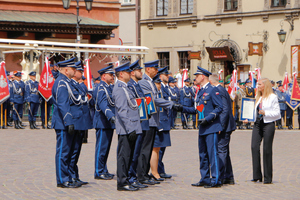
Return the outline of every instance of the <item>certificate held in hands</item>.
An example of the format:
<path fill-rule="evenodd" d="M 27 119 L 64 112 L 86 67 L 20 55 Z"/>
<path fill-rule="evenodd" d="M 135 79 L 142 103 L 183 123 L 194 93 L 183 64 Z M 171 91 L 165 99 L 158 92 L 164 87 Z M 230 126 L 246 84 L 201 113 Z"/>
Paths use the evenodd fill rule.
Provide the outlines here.
<path fill-rule="evenodd" d="M 145 98 L 147 105 L 148 114 L 151 115 L 157 112 L 156 110 L 155 101 L 154 103 L 152 93 L 147 93 L 146 95 L 145 93 Z"/>
<path fill-rule="evenodd" d="M 254 98 L 242 98 L 241 107 L 240 117 L 240 121 L 243 121 L 247 119 L 250 122 L 254 122 L 255 118 L 255 103 L 256 99 Z"/>
<path fill-rule="evenodd" d="M 138 105 L 140 118 L 141 121 L 146 120 L 148 120 L 148 116 L 146 104 L 145 98 L 141 97 L 143 98 L 137 98 L 136 100 Z"/>

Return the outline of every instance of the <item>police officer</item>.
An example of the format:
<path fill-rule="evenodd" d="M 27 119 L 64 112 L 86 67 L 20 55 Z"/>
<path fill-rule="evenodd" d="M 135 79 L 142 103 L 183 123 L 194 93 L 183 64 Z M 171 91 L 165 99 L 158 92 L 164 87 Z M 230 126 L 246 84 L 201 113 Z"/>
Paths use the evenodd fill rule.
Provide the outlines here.
<path fill-rule="evenodd" d="M 101 80 L 101 76 L 100 76 L 96 78 L 95 78 L 94 82 L 94 86 L 95 88 L 100 84 Z"/>
<path fill-rule="evenodd" d="M 236 104 L 235 102 L 237 114 L 236 122 L 240 130 L 241 129 L 245 129 L 245 127 L 244 127 L 242 122 L 239 119 L 239 113 L 241 112 L 241 108 L 242 98 L 246 97 L 245 88 L 245 82 L 241 82 L 239 85 L 239 89 L 237 90 L 237 94 L 235 100 Z"/>
<path fill-rule="evenodd" d="M 249 79 L 248 79 L 245 81 L 246 87 L 245 89 L 246 97 L 250 98 L 254 98 L 255 96 L 255 91 L 253 87 L 252 86 L 252 81 Z M 252 129 L 250 125 L 251 125 L 251 123 L 247 123 L 246 125 L 246 129 Z"/>
<path fill-rule="evenodd" d="M 218 134 L 218 152 L 220 160 L 220 175 L 221 183 L 233 185 L 234 183 L 234 179 L 232 167 L 231 160 L 229 152 L 229 145 L 230 141 L 231 133 L 236 130 L 236 126 L 234 118 L 232 112 L 232 104 L 231 99 L 227 91 L 218 82 L 218 75 L 214 73 L 214 74 L 210 75 L 209 78 L 210 84 L 218 88 L 220 95 L 222 99 L 223 107 L 223 109 L 220 115 L 220 120 L 223 128 L 222 132 Z"/>
<path fill-rule="evenodd" d="M 276 96 L 277 94 L 280 109 L 281 117 L 281 119 L 280 119 L 276 121 L 277 123 L 278 129 L 283 129 L 282 124 L 282 119 L 285 115 L 285 111 L 287 110 L 286 97 L 285 92 L 284 94 L 283 86 L 280 84 L 279 83 L 277 91 L 276 89 L 275 92 Z"/>
<path fill-rule="evenodd" d="M 40 96 L 38 90 L 38 84 L 39 84 L 36 80 L 36 72 L 33 71 L 29 73 L 30 81 L 29 79 L 26 83 L 25 90 L 25 101 L 29 104 L 28 107 L 28 118 L 30 126 L 30 129 L 39 129 L 36 125 L 36 118 L 38 110 L 40 103 Z"/>
<path fill-rule="evenodd" d="M 23 116 L 23 105 L 24 101 L 25 85 L 23 81 L 21 79 L 21 72 L 15 72 L 14 75 L 14 80 L 12 83 L 12 87 L 10 93 L 10 100 L 12 105 L 13 111 L 13 118 L 15 125 L 15 129 L 24 129 L 24 126 L 21 121 Z"/>
<path fill-rule="evenodd" d="M 75 75 L 76 67 L 74 62 L 74 58 L 68 60 L 57 63 L 59 64 L 61 70 L 52 88 L 52 92 L 54 103 L 54 108 L 52 120 L 52 127 L 55 129 L 57 142 L 56 147 L 56 157 L 55 155 L 56 173 L 57 187 L 68 188 L 74 188 L 81 187 L 81 184 L 73 181 L 69 169 L 75 143 L 74 141 L 75 135 L 75 131 L 74 129 L 75 123 L 74 119 L 79 117 L 73 115 L 71 111 L 71 104 L 73 104 L 75 99 L 72 95 L 74 94 L 70 91 L 71 83 L 71 79 Z"/>
<path fill-rule="evenodd" d="M 290 131 L 291 130 L 293 129 L 293 114 L 294 110 L 288 106 L 287 105 L 286 112 L 286 125 Z M 292 85 L 294 84 L 290 83 L 288 85 L 288 90 L 286 91 L 285 92 L 287 96 L 289 92 L 290 94 L 292 90 Z"/>
<path fill-rule="evenodd" d="M 195 96 L 196 94 L 197 86 L 194 78 L 193 83 L 193 85 L 189 88 L 191 88 L 192 96 L 192 105 L 194 105 Z M 192 114 L 193 128 L 194 129 L 196 129 L 196 114 Z"/>
<path fill-rule="evenodd" d="M 190 86 L 190 79 L 188 78 L 184 80 L 184 84 L 185 84 L 183 88 L 181 89 L 180 94 L 180 104 L 184 106 L 191 107 L 193 102 L 193 97 L 192 92 Z M 185 113 L 181 113 L 181 117 L 183 129 L 190 129 L 187 124 L 188 123 L 189 115 Z"/>
<path fill-rule="evenodd" d="M 142 122 L 141 120 L 142 134 L 137 135 L 134 151 L 131 163 L 128 174 L 130 183 L 133 187 L 144 188 L 148 187 L 147 185 L 143 185 L 138 181 L 136 172 L 138 161 L 139 156 L 141 151 L 142 144 L 146 133 L 149 129 L 149 120 L 143 120 Z M 130 65 L 131 74 L 131 78 L 127 84 L 128 84 L 128 88 L 132 91 L 135 96 L 135 98 L 145 98 L 145 96 L 138 82 L 138 81 L 142 79 L 143 74 L 141 70 L 144 68 L 140 67 L 139 60 L 137 60 Z"/>
<path fill-rule="evenodd" d="M 54 63 L 53 68 L 51 71 L 54 78 L 55 79 L 58 77 L 59 73 L 59 68 L 57 64 L 55 64 Z"/>
<path fill-rule="evenodd" d="M 222 111 L 222 101 L 221 96 L 217 87 L 213 87 L 209 82 L 209 78 L 210 72 L 200 67 L 199 66 L 197 72 L 193 75 L 196 75 L 196 83 L 201 85 L 201 90 L 197 94 L 195 101 L 195 107 L 183 107 L 183 112 L 194 113 L 196 108 L 199 115 L 199 142 L 198 142 L 200 162 L 200 170 L 201 178 L 199 182 L 191 185 L 197 187 L 203 186 L 206 188 L 221 187 L 221 182 L 220 177 L 219 170 L 218 141 L 218 134 L 222 131 L 222 127 L 220 119 L 220 115 Z"/>
<path fill-rule="evenodd" d="M 114 79 L 114 73 L 112 63 L 109 66 L 99 70 L 98 72 L 101 76 L 101 80 L 99 84 L 95 89 L 96 90 L 93 97 L 95 101 L 95 113 L 93 122 L 93 126 L 96 130 L 96 137 L 95 160 L 95 171 L 94 175 L 95 179 L 109 180 L 113 178 L 114 174 L 109 174 L 107 167 L 107 160 L 115 127 L 115 106 L 114 102 L 112 98 L 112 89 L 110 86 Z"/>
<path fill-rule="evenodd" d="M 155 112 L 157 113 L 153 113 L 149 121 L 149 130 L 146 132 L 144 140 L 142 144 L 142 149 L 138 161 L 137 173 L 139 181 L 143 184 L 149 184 L 151 185 L 156 183 L 148 174 L 150 167 L 150 159 L 153 147 L 155 134 L 159 125 L 159 112 Z M 171 101 L 167 101 L 164 99 L 158 97 L 158 91 L 153 82 L 153 79 L 156 75 L 158 71 L 159 60 L 154 60 L 156 61 L 151 61 L 144 63 L 145 67 L 145 72 L 142 79 L 139 83 L 145 95 L 151 93 L 156 107 L 160 107 L 167 108 L 173 107 L 175 109 L 179 109 L 178 105 L 173 106 L 174 103 Z M 155 110 L 159 110 L 158 108 Z"/>
<path fill-rule="evenodd" d="M 135 96 L 131 90 L 129 89 L 127 84 L 131 77 L 129 65 L 129 62 L 119 66 L 120 67 L 115 68 L 116 75 L 118 79 L 114 87 L 113 92 L 113 98 L 115 102 L 116 118 L 116 132 L 118 135 L 117 162 L 117 190 L 131 191 L 135 191 L 139 190 L 139 187 L 133 187 L 128 180 L 128 172 L 132 159 L 136 142 L 137 134 L 142 134 L 142 129 L 140 124 L 140 120 L 138 106 Z"/>
<path fill-rule="evenodd" d="M 169 92 L 171 97 L 171 101 L 173 101 L 173 102 L 178 104 L 179 102 L 180 97 L 180 93 L 176 83 L 177 83 L 176 79 L 175 79 L 171 76 L 169 76 Z M 171 129 L 179 129 L 175 127 L 175 122 L 177 115 L 177 111 L 175 110 L 171 110 Z"/>
<path fill-rule="evenodd" d="M 70 88 L 69 93 L 71 97 L 72 102 L 70 106 L 71 110 L 71 113 L 73 117 L 74 125 L 74 147 L 71 153 L 71 159 L 69 169 L 73 182 L 83 185 L 88 184 L 88 182 L 81 181 L 79 178 L 78 167 L 77 165 L 79 158 L 81 150 L 84 132 L 89 128 L 91 128 L 91 123 L 92 119 L 89 116 L 88 102 L 88 98 L 86 93 L 82 87 L 80 86 L 79 81 L 82 77 L 83 70 L 82 66 L 81 61 L 75 63 L 76 70 L 74 76 L 71 80 Z"/>
<path fill-rule="evenodd" d="M 282 80 L 280 80 L 276 82 L 277 86 L 277 89 L 279 85 L 282 85 Z"/>

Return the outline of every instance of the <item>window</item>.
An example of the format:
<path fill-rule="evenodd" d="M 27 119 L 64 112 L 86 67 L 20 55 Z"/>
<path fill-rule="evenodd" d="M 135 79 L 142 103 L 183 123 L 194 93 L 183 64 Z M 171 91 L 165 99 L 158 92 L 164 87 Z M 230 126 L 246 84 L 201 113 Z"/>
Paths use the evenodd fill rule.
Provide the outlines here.
<path fill-rule="evenodd" d="M 159 52 L 158 51 L 157 56 L 158 54 L 159 64 L 161 68 L 168 66 L 168 70 L 170 68 L 169 65 L 169 52 Z"/>
<path fill-rule="evenodd" d="M 190 60 L 188 60 L 188 52 L 186 51 L 182 51 L 184 52 L 178 52 L 179 62 L 179 68 L 181 69 L 188 68 L 186 69 L 190 70 Z"/>
<path fill-rule="evenodd" d="M 238 6 L 238 0 L 224 0 L 224 10 L 227 11 L 233 11 L 237 10 Z"/>
<path fill-rule="evenodd" d="M 131 3 L 131 0 L 123 0 L 124 3 L 127 4 Z"/>
<path fill-rule="evenodd" d="M 271 7 L 285 7 L 286 5 L 286 0 L 272 0 L 271 5 Z"/>
<path fill-rule="evenodd" d="M 168 14 L 168 0 L 157 0 L 157 16 L 167 16 Z"/>
<path fill-rule="evenodd" d="M 193 12 L 193 0 L 181 0 L 180 3 L 180 14 L 192 14 Z"/>

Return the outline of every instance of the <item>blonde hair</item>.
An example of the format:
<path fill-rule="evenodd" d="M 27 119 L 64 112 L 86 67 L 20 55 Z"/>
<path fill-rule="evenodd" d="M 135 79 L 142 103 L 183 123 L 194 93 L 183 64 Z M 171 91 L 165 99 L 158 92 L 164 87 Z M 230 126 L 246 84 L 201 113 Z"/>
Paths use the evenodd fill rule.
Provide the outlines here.
<path fill-rule="evenodd" d="M 270 95 L 274 93 L 272 87 L 270 80 L 267 78 L 262 78 L 257 81 L 262 81 L 263 85 L 264 83 L 264 88 L 263 95 L 262 92 L 257 90 L 256 100 L 256 104 L 262 95 L 263 97 L 264 95 L 264 98 L 268 98 Z"/>

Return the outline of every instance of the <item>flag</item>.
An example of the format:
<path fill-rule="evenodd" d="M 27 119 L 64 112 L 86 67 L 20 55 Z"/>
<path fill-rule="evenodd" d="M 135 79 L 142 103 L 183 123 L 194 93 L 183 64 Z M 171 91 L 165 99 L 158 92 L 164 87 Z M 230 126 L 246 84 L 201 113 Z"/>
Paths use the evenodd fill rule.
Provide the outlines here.
<path fill-rule="evenodd" d="M 9 89 L 9 84 L 6 74 L 5 63 L 3 60 L 0 64 L 0 104 L 4 103 L 10 96 Z"/>
<path fill-rule="evenodd" d="M 115 63 L 115 67 L 118 67 L 120 65 L 120 61 L 116 61 Z"/>
<path fill-rule="evenodd" d="M 222 75 L 223 70 L 222 69 L 218 71 L 219 76 L 219 80 L 223 79 L 222 78 L 221 73 Z"/>
<path fill-rule="evenodd" d="M 48 102 L 52 96 L 52 88 L 54 83 L 54 79 L 52 73 L 50 69 L 50 62 L 48 58 L 49 57 L 46 57 L 44 67 L 41 74 L 38 88 L 39 92 L 44 99 Z"/>
<path fill-rule="evenodd" d="M 288 76 L 288 72 L 285 72 L 285 77 L 283 83 L 283 87 L 284 91 L 287 91 L 288 89 L 289 80 Z"/>
<path fill-rule="evenodd" d="M 300 101 L 300 89 L 297 81 L 297 77 L 298 76 L 294 75 L 298 73 L 293 73 L 293 79 L 294 77 L 293 83 L 291 95 L 291 99 L 294 100 Z"/>
<path fill-rule="evenodd" d="M 90 67 L 90 59 L 85 59 L 86 64 L 84 66 L 84 75 L 86 79 L 85 81 L 84 79 L 84 84 L 85 84 L 88 90 L 89 91 L 93 91 L 92 78 Z"/>
<path fill-rule="evenodd" d="M 228 92 L 231 98 L 234 99 L 236 94 L 237 88 L 237 70 L 233 70 L 232 77 L 231 75 L 231 80 L 228 88 Z"/>
<path fill-rule="evenodd" d="M 257 80 L 261 79 L 261 69 L 260 68 L 256 68 L 255 70 L 257 73 Z M 257 95 L 257 92 L 258 88 L 257 90 L 258 84 L 256 84 L 255 94 Z"/>
<path fill-rule="evenodd" d="M 182 88 L 185 84 L 184 83 L 184 80 L 188 78 L 188 69 L 183 69 L 182 82 Z"/>
<path fill-rule="evenodd" d="M 252 83 L 252 87 L 255 88 L 256 88 L 256 83 L 254 77 L 255 71 L 249 71 L 249 79 L 250 79 Z"/>

